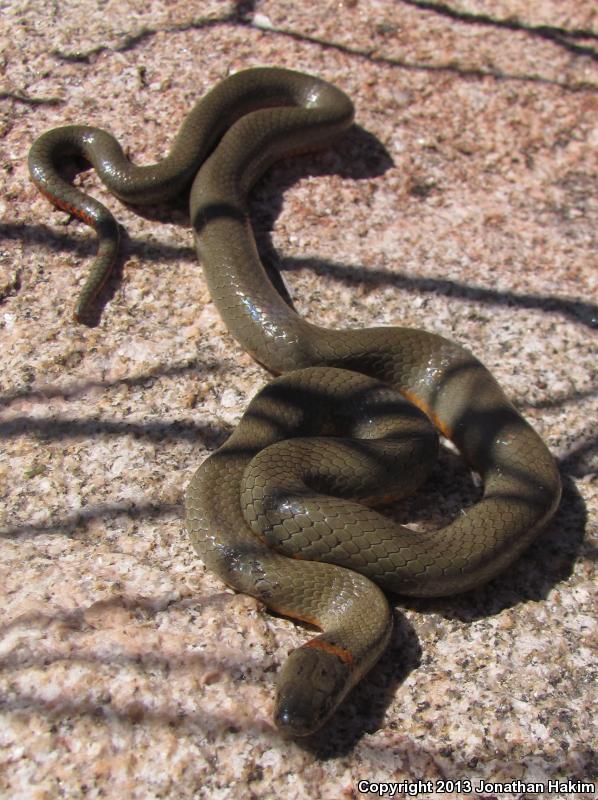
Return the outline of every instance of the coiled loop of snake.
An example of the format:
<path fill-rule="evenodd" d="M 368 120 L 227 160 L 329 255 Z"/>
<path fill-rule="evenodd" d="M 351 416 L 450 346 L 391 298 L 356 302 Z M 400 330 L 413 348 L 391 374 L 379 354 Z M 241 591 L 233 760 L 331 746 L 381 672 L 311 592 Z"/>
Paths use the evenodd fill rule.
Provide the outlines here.
<path fill-rule="evenodd" d="M 308 734 L 320 727 L 381 654 L 389 637 L 391 618 L 386 599 L 378 587 L 416 596 L 445 595 L 473 588 L 506 569 L 553 515 L 560 497 L 560 481 L 553 459 L 540 438 L 513 408 L 490 373 L 469 351 L 433 333 L 400 327 L 334 331 L 307 323 L 285 304 L 268 279 L 258 255 L 247 212 L 247 193 L 266 168 L 280 157 L 329 143 L 351 125 L 353 105 L 340 90 L 320 79 L 285 69 L 249 69 L 226 79 L 196 105 L 186 119 L 167 158 L 150 167 L 132 166 L 112 136 L 95 128 L 73 126 L 48 132 L 35 141 L 29 157 L 32 179 L 54 203 L 75 213 L 98 230 L 101 250 L 76 312 L 81 317 L 105 280 L 117 247 L 117 227 L 110 212 L 60 179 L 55 162 L 67 151 L 88 157 L 111 192 L 129 202 L 157 202 L 179 193 L 193 180 L 190 209 L 197 247 L 213 299 L 230 331 L 248 352 L 274 373 L 285 373 L 255 397 L 231 438 L 198 469 L 186 492 L 187 529 L 202 560 L 231 586 L 260 598 L 268 607 L 319 626 L 324 632 L 291 654 L 279 676 L 275 716 L 279 728 L 294 735 Z M 422 480 L 437 442 L 419 411 L 412 410 L 403 424 L 392 421 L 400 399 L 387 385 L 414 404 L 442 434 L 454 442 L 468 463 L 484 480 L 483 499 L 439 532 L 420 534 L 394 524 L 363 504 L 323 497 L 323 487 L 342 495 L 354 490 L 369 504 L 372 485 L 409 451 L 414 485 Z M 321 438 L 332 431 L 337 450 Z M 345 438 L 356 433 L 366 438 L 360 443 Z M 332 463 L 340 465 L 342 478 L 334 477 Z"/>

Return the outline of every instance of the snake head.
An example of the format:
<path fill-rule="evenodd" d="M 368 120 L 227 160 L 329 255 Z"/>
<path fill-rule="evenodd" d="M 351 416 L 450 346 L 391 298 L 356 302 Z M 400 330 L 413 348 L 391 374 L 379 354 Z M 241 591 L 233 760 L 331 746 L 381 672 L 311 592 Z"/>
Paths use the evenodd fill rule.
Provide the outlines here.
<path fill-rule="evenodd" d="M 278 679 L 277 692 L 274 716 L 275 723 L 281 732 L 290 736 L 306 736 L 313 733 L 326 722 L 355 683 L 353 665 L 340 655 L 333 651 L 332 646 L 320 647 L 327 644 L 320 637 L 291 653 L 281 670 Z"/>

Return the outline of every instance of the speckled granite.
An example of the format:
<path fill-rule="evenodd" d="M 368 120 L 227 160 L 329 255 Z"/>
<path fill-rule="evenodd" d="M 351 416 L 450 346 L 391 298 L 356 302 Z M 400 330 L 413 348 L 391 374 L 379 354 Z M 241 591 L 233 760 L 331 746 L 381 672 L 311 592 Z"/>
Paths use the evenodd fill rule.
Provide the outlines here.
<path fill-rule="evenodd" d="M 413 782 L 398 789 L 402 797 L 420 780 L 421 796 L 442 797 L 440 779 L 458 780 L 454 795 L 500 796 L 493 783 L 518 781 L 506 797 L 536 797 L 523 783 L 569 780 L 550 797 L 591 797 L 579 781 L 595 781 L 595 593 L 597 356 L 596 185 L 598 24 L 589 4 L 573 0 L 497 1 L 350 0 L 324 3 L 126 2 L 54 4 L 18 0 L 2 6 L 2 170 L 0 470 L 1 483 L 0 796 L 8 798 L 366 798 L 363 781 Z M 358 126 L 333 151 L 282 163 L 261 182 L 252 205 L 263 253 L 281 266 L 299 311 L 322 324 L 358 326 L 399 323 L 433 330 L 468 345 L 491 368 L 558 457 L 564 480 L 564 502 L 550 528 L 507 575 L 475 593 L 441 602 L 396 600 L 398 626 L 388 653 L 323 734 L 302 744 L 282 741 L 270 723 L 275 673 L 288 651 L 305 639 L 305 631 L 227 590 L 195 558 L 181 524 L 183 490 L 196 465 L 225 438 L 266 374 L 231 340 L 212 305 L 193 250 L 184 208 L 138 213 L 107 197 L 89 171 L 77 180 L 111 205 L 128 232 L 119 272 L 96 328 L 71 322 L 72 299 L 94 254 L 94 235 L 49 206 L 28 181 L 25 157 L 34 136 L 55 125 L 82 121 L 111 129 L 135 159 L 148 162 L 163 153 L 191 103 L 229 71 L 257 64 L 277 64 L 317 73 L 343 87 L 356 102 Z M 479 491 L 452 453 L 445 452 L 426 491 L 395 512 L 398 519 L 429 527 L 449 518 Z"/>

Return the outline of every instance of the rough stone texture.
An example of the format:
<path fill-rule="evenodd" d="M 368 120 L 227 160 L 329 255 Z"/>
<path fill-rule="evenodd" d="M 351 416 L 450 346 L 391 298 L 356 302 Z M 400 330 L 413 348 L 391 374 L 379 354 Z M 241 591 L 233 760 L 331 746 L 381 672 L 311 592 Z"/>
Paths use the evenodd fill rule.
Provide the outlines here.
<path fill-rule="evenodd" d="M 503 0 L 292 2 L 48 2 L 16 0 L 2 7 L 2 239 L 0 271 L 1 375 L 1 665 L 0 794 L 8 798 L 348 798 L 361 796 L 357 781 L 472 780 L 501 781 L 596 780 L 592 670 L 596 489 L 596 185 L 598 24 L 589 2 Z M 252 206 L 263 252 L 281 266 L 301 314 L 332 327 L 399 323 L 426 328 L 467 344 L 489 366 L 558 457 L 564 480 L 564 501 L 554 521 L 509 574 L 473 594 L 441 602 L 395 602 L 399 624 L 387 654 L 322 735 L 304 743 L 282 742 L 270 721 L 275 673 L 288 651 L 306 638 L 299 626 L 264 613 L 253 600 L 230 593 L 195 558 L 181 524 L 183 490 L 196 465 L 225 438 L 265 375 L 227 334 L 210 300 L 192 246 L 184 207 L 138 213 L 107 197 L 90 172 L 76 179 L 109 204 L 128 231 L 119 277 L 95 328 L 74 325 L 70 309 L 95 248 L 93 233 L 47 204 L 28 181 L 25 156 L 34 137 L 52 126 L 80 122 L 108 127 L 140 162 L 164 153 L 192 101 L 230 71 L 257 64 L 277 64 L 317 73 L 343 87 L 356 102 L 358 127 L 332 151 L 283 163 L 260 183 Z M 452 453 L 446 451 L 427 488 L 395 517 L 424 525 L 448 519 L 479 492 Z M 437 784 L 427 796 L 442 797 Z"/>

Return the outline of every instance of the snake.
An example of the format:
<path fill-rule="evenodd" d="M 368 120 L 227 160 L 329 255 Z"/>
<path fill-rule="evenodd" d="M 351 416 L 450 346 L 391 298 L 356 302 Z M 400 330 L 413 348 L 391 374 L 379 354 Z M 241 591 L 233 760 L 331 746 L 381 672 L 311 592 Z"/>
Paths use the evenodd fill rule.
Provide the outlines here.
<path fill-rule="evenodd" d="M 99 251 L 75 307 L 75 318 L 84 321 L 110 274 L 117 254 L 119 228 L 111 212 L 62 177 L 61 160 L 75 155 L 89 161 L 110 192 L 128 204 L 158 204 L 190 190 L 190 221 L 212 299 L 230 333 L 253 358 L 275 376 L 253 399 L 230 437 L 198 467 L 185 492 L 186 525 L 192 544 L 205 565 L 233 589 L 254 596 L 270 610 L 319 629 L 319 633 L 291 652 L 278 673 L 273 718 L 282 736 L 305 737 L 321 729 L 386 649 L 394 621 L 386 593 L 418 597 L 440 597 L 472 590 L 507 570 L 550 520 L 559 504 L 561 485 L 554 459 L 541 438 L 510 402 L 492 375 L 468 349 L 433 332 L 400 326 L 342 330 L 322 327 L 301 317 L 274 286 L 261 261 L 249 218 L 248 197 L 254 184 L 276 160 L 334 144 L 354 123 L 354 106 L 344 91 L 318 77 L 274 66 L 247 69 L 226 77 L 194 105 L 184 120 L 167 156 L 151 166 L 133 165 L 113 135 L 96 127 L 72 125 L 44 132 L 31 147 L 28 166 L 33 183 L 51 202 L 96 228 Z M 438 449 L 439 435 L 451 441 L 484 484 L 480 499 L 438 530 L 418 531 L 387 518 L 376 506 L 414 490 L 425 481 Z"/>

